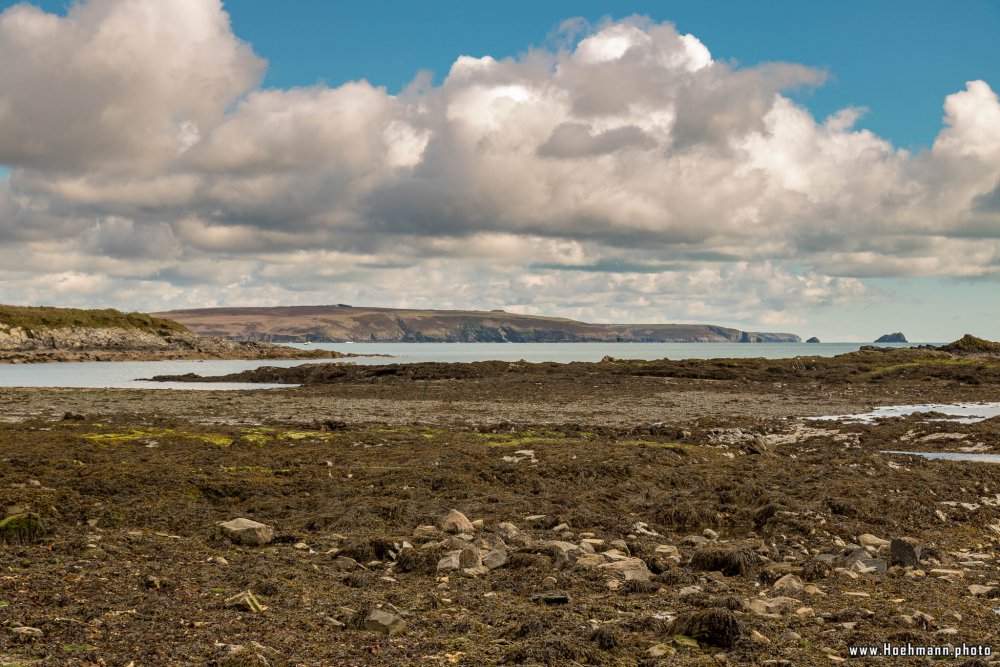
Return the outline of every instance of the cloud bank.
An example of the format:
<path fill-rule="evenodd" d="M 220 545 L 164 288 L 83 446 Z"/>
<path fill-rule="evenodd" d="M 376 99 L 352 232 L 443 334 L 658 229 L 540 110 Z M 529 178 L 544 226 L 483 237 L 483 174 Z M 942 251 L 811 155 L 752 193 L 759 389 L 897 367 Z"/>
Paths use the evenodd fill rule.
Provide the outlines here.
<path fill-rule="evenodd" d="M 795 325 L 805 309 L 879 298 L 864 280 L 891 275 L 996 279 L 1000 265 L 1000 101 L 986 81 L 972 81 L 944 100 L 943 128 L 930 149 L 911 154 L 856 126 L 863 111 L 849 108 L 820 120 L 789 97 L 789 90 L 823 85 L 825 72 L 784 62 L 742 68 L 716 60 L 697 37 L 640 17 L 586 27 L 560 48 L 530 50 L 516 58 L 458 56 L 439 86 L 422 75 L 396 96 L 361 79 L 334 87 L 267 89 L 260 86 L 266 63 L 235 35 L 219 0 L 86 0 L 59 17 L 22 3 L 0 14 L 0 163 L 11 170 L 0 182 L 0 301 L 162 308 L 178 306 L 339 302 L 422 307 L 496 307 L 606 321 L 721 320 Z"/>

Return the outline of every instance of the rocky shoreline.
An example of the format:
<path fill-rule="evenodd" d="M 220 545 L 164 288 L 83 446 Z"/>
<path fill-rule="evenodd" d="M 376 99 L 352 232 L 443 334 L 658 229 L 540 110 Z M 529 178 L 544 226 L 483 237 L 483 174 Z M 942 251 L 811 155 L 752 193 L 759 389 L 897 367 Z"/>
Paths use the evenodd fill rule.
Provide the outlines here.
<path fill-rule="evenodd" d="M 242 392 L 0 389 L 0 502 L 11 530 L 0 529 L 1 663 L 33 665 L 192 664 L 238 666 L 469 664 L 580 665 L 827 665 L 852 660 L 857 647 L 988 647 L 994 653 L 1000 594 L 1000 467 L 885 454 L 883 450 L 1000 452 L 1000 417 L 966 425 L 922 414 L 858 423 L 807 417 L 869 410 L 873 405 L 1000 400 L 1000 373 L 996 357 L 957 358 L 929 351 L 865 351 L 834 360 L 715 360 L 703 362 L 604 362 L 600 364 L 462 364 L 358 370 L 296 388 Z M 993 657 L 968 655 L 953 663 L 971 667 L 992 664 Z M 924 657 L 894 658 L 890 664 L 932 664 Z"/>

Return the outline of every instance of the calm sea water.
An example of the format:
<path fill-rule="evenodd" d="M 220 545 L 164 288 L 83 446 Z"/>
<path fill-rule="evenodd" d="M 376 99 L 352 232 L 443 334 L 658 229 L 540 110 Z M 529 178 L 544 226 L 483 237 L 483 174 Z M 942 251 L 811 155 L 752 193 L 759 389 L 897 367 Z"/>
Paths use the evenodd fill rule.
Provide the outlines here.
<path fill-rule="evenodd" d="M 466 362 L 491 360 L 545 362 L 598 361 L 607 355 L 622 359 L 763 358 L 787 358 L 810 355 L 827 357 L 858 350 L 862 343 L 782 344 L 692 343 L 357 343 L 353 344 L 331 344 L 293 345 L 305 349 L 326 349 L 359 354 L 384 354 L 393 356 L 350 359 L 345 361 L 367 365 L 424 362 Z M 66 387 L 185 389 L 193 390 L 226 389 L 234 390 L 272 388 L 279 385 L 244 384 L 162 383 L 141 382 L 139 378 L 190 373 L 201 375 L 221 375 L 267 366 L 289 367 L 317 361 L 292 360 L 276 361 L 212 361 L 104 362 L 80 362 L 18 365 L 0 364 L 0 387 Z M 906 343 L 893 347 L 908 347 Z"/>

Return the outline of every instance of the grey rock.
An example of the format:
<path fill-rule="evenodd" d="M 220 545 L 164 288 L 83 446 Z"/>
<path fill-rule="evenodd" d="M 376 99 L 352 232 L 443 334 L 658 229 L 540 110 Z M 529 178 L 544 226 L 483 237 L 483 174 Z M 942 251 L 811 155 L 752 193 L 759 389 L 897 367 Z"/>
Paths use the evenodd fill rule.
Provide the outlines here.
<path fill-rule="evenodd" d="M 520 532 L 516 525 L 510 522 L 503 522 L 498 525 L 497 532 L 503 540 L 508 541 L 512 540 L 520 534 Z"/>
<path fill-rule="evenodd" d="M 334 558 L 333 565 L 336 570 L 348 572 L 356 570 L 360 567 L 359 563 L 354 559 L 343 555 L 338 557 Z"/>
<path fill-rule="evenodd" d="M 476 568 L 483 565 L 481 551 L 475 547 L 470 546 L 462 549 L 459 553 L 459 563 L 461 568 Z"/>
<path fill-rule="evenodd" d="M 492 570 L 506 565 L 508 561 L 508 555 L 506 549 L 493 549 L 486 554 L 482 559 L 482 564 L 486 567 Z"/>
<path fill-rule="evenodd" d="M 255 546 L 262 546 L 271 542 L 274 536 L 273 528 L 265 524 L 244 518 L 239 518 L 218 524 L 223 532 L 233 543 Z"/>
<path fill-rule="evenodd" d="M 363 628 L 368 631 L 379 632 L 391 636 L 398 635 L 405 631 L 406 624 L 404 620 L 400 617 L 380 609 L 373 609 L 367 615 L 363 623 Z"/>
<path fill-rule="evenodd" d="M 539 546 L 548 550 L 552 555 L 557 556 L 557 560 L 564 562 L 568 561 L 583 553 L 578 545 L 566 541 L 548 540 L 539 543 Z"/>
<path fill-rule="evenodd" d="M 862 561 L 871 558 L 871 554 L 869 554 L 867 550 L 861 547 L 857 547 L 846 552 L 842 557 L 843 562 L 848 568 L 856 562 Z"/>
<path fill-rule="evenodd" d="M 447 554 L 439 560 L 436 570 L 440 572 L 445 572 L 457 570 L 461 567 L 461 563 L 460 558 L 461 554 L 461 550 L 456 550 Z"/>
<path fill-rule="evenodd" d="M 445 516 L 441 518 L 439 523 L 441 530 L 447 533 L 458 533 L 473 534 L 475 529 L 470 520 L 462 513 L 452 508 Z"/>
<path fill-rule="evenodd" d="M 626 581 L 635 579 L 636 580 L 648 581 L 652 579 L 652 574 L 649 570 L 644 561 L 638 558 L 626 558 L 626 559 L 603 564 L 598 566 L 601 569 L 622 573 Z"/>
<path fill-rule="evenodd" d="M 772 590 L 779 592 L 783 592 L 791 594 L 801 593 L 804 589 L 804 585 L 801 579 L 797 576 L 793 574 L 787 574 L 776 581 L 772 587 Z"/>
<path fill-rule="evenodd" d="M 887 567 L 887 562 L 883 559 L 865 559 L 860 562 L 866 566 L 871 571 L 877 572 L 882 574 L 886 573 Z"/>

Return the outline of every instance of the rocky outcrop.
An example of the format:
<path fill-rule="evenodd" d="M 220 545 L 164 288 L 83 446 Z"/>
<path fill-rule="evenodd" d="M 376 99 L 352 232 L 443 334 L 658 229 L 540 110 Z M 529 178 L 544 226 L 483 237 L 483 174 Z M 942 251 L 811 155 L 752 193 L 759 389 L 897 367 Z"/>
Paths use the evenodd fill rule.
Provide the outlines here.
<path fill-rule="evenodd" d="M 103 327 L 66 327 L 33 329 L 0 323 L 0 363 L 30 363 L 60 361 L 98 361 L 188 359 L 270 359 L 293 358 L 334 358 L 354 355 L 318 350 L 305 351 L 272 344 L 253 341 L 238 342 L 219 338 L 202 337 L 192 333 L 177 332 L 163 333 L 135 328 Z"/>
<path fill-rule="evenodd" d="M 806 343 L 813 344 L 817 344 L 821 342 L 819 338 L 814 336 L 807 339 Z"/>
<path fill-rule="evenodd" d="M 906 343 L 908 342 L 904 334 L 900 332 L 892 333 L 883 335 L 874 341 L 876 343 Z"/>
<path fill-rule="evenodd" d="M 951 343 L 939 347 L 936 349 L 960 356 L 971 355 L 1000 355 L 1000 343 L 987 340 L 967 334 L 965 336 Z"/>

